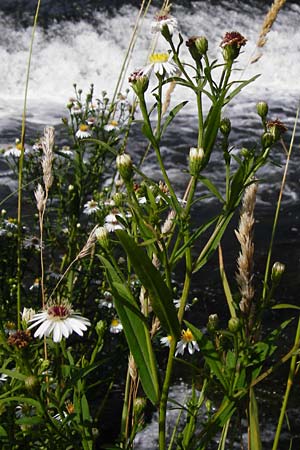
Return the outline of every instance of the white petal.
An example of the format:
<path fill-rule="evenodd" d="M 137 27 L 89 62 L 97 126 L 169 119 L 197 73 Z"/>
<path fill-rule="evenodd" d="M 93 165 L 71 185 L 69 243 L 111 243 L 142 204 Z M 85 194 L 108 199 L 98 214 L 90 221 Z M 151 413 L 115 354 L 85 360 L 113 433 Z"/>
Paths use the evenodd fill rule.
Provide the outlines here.
<path fill-rule="evenodd" d="M 62 338 L 62 334 L 61 323 L 60 321 L 57 321 L 54 327 L 53 332 L 53 341 L 56 342 L 60 342 Z"/>

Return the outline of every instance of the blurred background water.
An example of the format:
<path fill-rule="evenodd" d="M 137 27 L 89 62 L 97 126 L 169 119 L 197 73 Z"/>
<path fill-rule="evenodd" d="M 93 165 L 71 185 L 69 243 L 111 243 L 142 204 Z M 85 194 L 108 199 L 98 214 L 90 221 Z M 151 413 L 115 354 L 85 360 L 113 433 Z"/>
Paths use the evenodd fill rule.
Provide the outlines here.
<path fill-rule="evenodd" d="M 113 93 L 141 1 L 105 0 L 42 0 L 38 26 L 34 43 L 28 95 L 27 138 L 35 138 L 45 125 L 60 126 L 62 116 L 67 115 L 66 105 L 73 92 L 74 83 L 86 92 L 92 82 L 97 96 L 105 89 L 109 95 Z M 236 76 L 245 79 L 259 73 L 260 77 L 243 91 L 225 111 L 233 123 L 232 141 L 237 151 L 244 146 L 251 147 L 260 139 L 260 123 L 255 106 L 258 101 L 265 100 L 269 103 L 270 118 L 282 120 L 288 128 L 285 138 L 287 145 L 291 136 L 297 107 L 299 102 L 300 60 L 300 1 L 287 1 L 268 35 L 267 43 L 262 50 L 262 57 L 254 64 L 248 63 L 256 54 L 256 43 L 264 17 L 273 1 L 258 1 L 173 0 L 172 14 L 178 19 L 180 31 L 185 39 L 193 35 L 206 35 L 209 41 L 209 55 L 213 58 L 221 57 L 220 42 L 225 32 L 235 30 L 243 34 L 249 40 L 239 60 L 240 71 Z M 12 144 L 20 135 L 26 71 L 33 19 L 37 2 L 32 0 L 0 0 L 0 27 L 1 31 L 0 50 L 0 147 Z M 274 253 L 274 260 L 279 259 L 288 267 L 280 293 L 284 301 L 299 304 L 300 274 L 300 169 L 299 132 L 297 132 L 294 150 L 289 170 Z M 274 206 L 278 196 L 285 157 L 282 147 L 277 145 L 272 154 L 278 165 L 271 165 L 259 173 L 261 180 L 259 189 L 255 237 L 256 253 L 256 278 L 261 279 L 260 272 L 264 266 L 274 212 Z M 189 102 L 164 140 L 163 153 L 168 156 L 168 169 L 178 191 L 182 195 L 187 178 L 182 169 L 190 146 L 196 144 L 195 105 L 191 96 Z M 218 263 L 213 259 L 202 273 L 197 294 L 203 299 L 202 308 L 193 316 L 195 320 L 214 312 L 222 313 L 220 302 L 222 292 L 218 278 Z M 149 47 L 150 24 L 161 2 L 154 1 L 144 22 L 127 73 L 145 64 Z M 238 248 L 233 231 L 237 221 L 237 217 L 226 234 L 224 242 L 224 253 L 229 275 L 233 276 Z M 0 156 L 0 199 L 16 186 L 11 173 Z M 219 186 L 220 166 L 217 155 L 212 158 L 212 179 Z M 197 214 L 209 216 L 215 208 L 214 204 L 200 205 Z M 183 90 L 177 86 L 171 99 L 173 106 L 182 100 Z M 134 155 L 141 151 L 139 138 L 136 134 L 129 151 Z M 149 174 L 155 176 L 154 162 L 149 158 L 146 168 Z M 188 52 L 183 48 L 184 56 L 188 59 Z M 126 80 L 123 89 L 128 87 Z"/>

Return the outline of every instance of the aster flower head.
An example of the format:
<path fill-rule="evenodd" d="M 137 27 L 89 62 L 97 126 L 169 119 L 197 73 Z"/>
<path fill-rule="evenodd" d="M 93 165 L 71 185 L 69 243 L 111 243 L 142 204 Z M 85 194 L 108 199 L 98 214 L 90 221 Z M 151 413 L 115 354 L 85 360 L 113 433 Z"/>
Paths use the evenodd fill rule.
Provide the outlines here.
<path fill-rule="evenodd" d="M 110 331 L 112 334 L 116 334 L 120 333 L 123 329 L 123 327 L 121 321 L 117 318 L 113 318 L 110 325 Z"/>
<path fill-rule="evenodd" d="M 153 33 L 157 33 L 161 32 L 164 37 L 168 40 L 170 39 L 178 25 L 177 19 L 168 14 L 169 13 L 165 11 L 161 11 L 163 12 L 156 14 L 155 19 L 151 24 L 151 32 Z"/>
<path fill-rule="evenodd" d="M 196 351 L 200 351 L 200 349 L 192 333 L 189 328 L 187 330 L 183 330 L 181 334 L 181 339 L 177 344 L 176 348 L 175 357 L 179 354 L 182 356 L 187 346 L 189 354 L 193 354 Z"/>
<path fill-rule="evenodd" d="M 170 62 L 170 54 L 166 52 L 157 52 L 151 54 L 149 58 L 149 63 L 143 70 L 145 75 L 149 76 L 153 70 L 156 75 L 160 75 L 162 77 L 167 76 L 165 77 L 170 77 L 178 73 L 178 67 L 174 63 Z"/>
<path fill-rule="evenodd" d="M 223 50 L 223 56 L 225 61 L 228 62 L 232 62 L 238 57 L 241 47 L 246 45 L 247 39 L 238 32 L 233 31 L 231 32 L 227 32 L 224 37 L 220 44 L 220 46 Z"/>
<path fill-rule="evenodd" d="M 99 203 L 92 199 L 91 200 L 86 203 L 85 202 L 83 213 L 89 215 L 90 215 L 97 212 L 100 209 L 98 204 Z"/>
<path fill-rule="evenodd" d="M 104 127 L 104 130 L 109 132 L 114 131 L 119 131 L 119 125 L 118 121 L 114 120 L 109 121 Z"/>
<path fill-rule="evenodd" d="M 72 307 L 66 300 L 59 303 L 48 304 L 42 312 L 35 314 L 29 322 L 31 324 L 28 329 L 31 329 L 38 326 L 33 336 L 38 338 L 52 336 L 54 342 L 60 342 L 63 337 L 67 338 L 74 332 L 81 336 L 83 335 L 83 331 L 87 331 L 87 327 L 91 325 L 88 319 L 73 311 Z"/>
<path fill-rule="evenodd" d="M 108 231 L 109 232 L 113 232 L 119 229 L 124 229 L 124 227 L 118 219 L 118 215 L 119 216 L 123 217 L 117 212 L 119 211 L 113 211 L 105 217 L 104 222 L 104 226 Z"/>
<path fill-rule="evenodd" d="M 86 124 L 80 124 L 78 129 L 76 133 L 76 137 L 79 139 L 83 139 L 88 138 L 91 136 L 91 132 L 89 126 Z"/>
<path fill-rule="evenodd" d="M 204 36 L 191 36 L 186 42 L 186 46 L 187 46 L 191 55 L 195 61 L 200 61 L 203 56 L 207 53 L 208 47 L 208 42 L 206 37 Z"/>
<path fill-rule="evenodd" d="M 161 345 L 165 347 L 170 347 L 172 340 L 173 339 L 171 335 L 167 335 L 169 336 L 162 337 L 160 340 Z"/>

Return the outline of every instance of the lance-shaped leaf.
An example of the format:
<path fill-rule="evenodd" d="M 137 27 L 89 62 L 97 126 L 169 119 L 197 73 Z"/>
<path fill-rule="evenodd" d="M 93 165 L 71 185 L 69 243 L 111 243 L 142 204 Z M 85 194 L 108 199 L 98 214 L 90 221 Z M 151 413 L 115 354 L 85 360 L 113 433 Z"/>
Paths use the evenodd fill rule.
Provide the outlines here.
<path fill-rule="evenodd" d="M 153 404 L 157 404 L 160 396 L 157 370 L 157 366 L 149 332 L 146 323 L 146 319 L 142 315 L 133 296 L 121 274 L 108 260 L 101 255 L 98 256 L 106 270 L 109 282 L 114 299 L 114 304 L 119 317 L 122 323 L 124 331 L 129 347 L 139 371 L 141 383 L 146 394 Z"/>
<path fill-rule="evenodd" d="M 162 325 L 167 331 L 171 335 L 177 340 L 180 336 L 180 327 L 175 307 L 173 303 L 173 297 L 171 292 L 164 281 L 159 271 L 154 266 L 144 250 L 136 244 L 132 237 L 131 237 L 124 231 L 118 229 L 116 233 L 125 250 L 136 273 L 144 287 L 149 293 L 153 310 L 159 319 Z"/>

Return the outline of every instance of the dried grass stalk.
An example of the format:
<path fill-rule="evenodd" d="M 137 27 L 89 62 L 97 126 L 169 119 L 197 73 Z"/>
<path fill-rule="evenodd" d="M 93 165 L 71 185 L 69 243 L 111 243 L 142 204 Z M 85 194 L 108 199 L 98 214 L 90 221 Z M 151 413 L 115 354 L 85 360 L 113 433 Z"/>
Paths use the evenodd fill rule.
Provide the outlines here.
<path fill-rule="evenodd" d="M 254 289 L 252 281 L 253 277 L 253 265 L 254 245 L 253 241 L 254 217 L 254 210 L 256 198 L 257 187 L 257 183 L 253 183 L 247 187 L 245 191 L 238 230 L 234 232 L 241 246 L 240 253 L 237 262 L 238 269 L 236 276 L 237 281 L 241 295 L 240 308 L 243 314 L 249 317 L 248 324 L 250 324 L 254 309 L 253 303 Z"/>
<path fill-rule="evenodd" d="M 169 86 L 166 92 L 166 94 L 164 102 L 162 106 L 162 114 L 163 116 L 166 112 L 170 104 L 171 100 L 171 96 L 176 86 L 176 82 L 175 81 L 171 81 L 173 82 L 170 82 Z"/>
<path fill-rule="evenodd" d="M 259 36 L 256 46 L 258 47 L 256 48 L 261 48 L 266 44 L 267 40 L 267 35 L 270 31 L 277 17 L 280 10 L 286 2 L 286 0 L 274 0 L 274 1 L 265 17 Z M 254 63 L 258 61 L 262 55 L 262 53 L 261 52 L 252 58 L 251 63 Z"/>
<path fill-rule="evenodd" d="M 50 188 L 53 182 L 52 167 L 54 156 L 53 152 L 54 144 L 54 138 L 55 132 L 54 127 L 49 126 L 44 129 L 44 135 L 41 141 L 43 152 L 42 166 L 43 170 L 43 179 L 46 191 L 47 193 Z"/>

